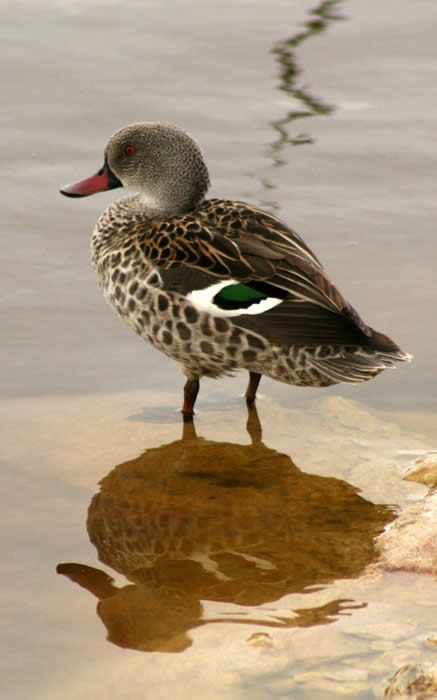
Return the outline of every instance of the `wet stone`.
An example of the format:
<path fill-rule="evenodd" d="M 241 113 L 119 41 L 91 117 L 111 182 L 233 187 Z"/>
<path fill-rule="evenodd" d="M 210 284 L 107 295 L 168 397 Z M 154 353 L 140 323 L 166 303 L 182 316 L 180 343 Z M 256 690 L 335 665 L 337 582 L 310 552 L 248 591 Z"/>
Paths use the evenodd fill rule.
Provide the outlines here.
<path fill-rule="evenodd" d="M 385 691 L 384 697 L 388 698 L 413 697 L 417 700 L 425 700 L 429 698 L 436 698 L 437 694 L 437 664 L 430 665 L 406 664 L 399 669 L 389 680 L 389 684 Z"/>
<path fill-rule="evenodd" d="M 437 452 L 431 452 L 415 460 L 412 465 L 409 466 L 403 475 L 403 479 L 417 482 L 432 486 L 437 484 Z"/>
<path fill-rule="evenodd" d="M 401 570 L 437 574 L 437 491 L 432 489 L 418 503 L 402 512 L 389 529 L 376 540 L 376 547 L 380 554 L 380 565 L 387 570 Z"/>
<path fill-rule="evenodd" d="M 269 634 L 265 633 L 255 633 L 249 636 L 246 640 L 246 645 L 259 648 L 273 648 L 273 639 Z"/>

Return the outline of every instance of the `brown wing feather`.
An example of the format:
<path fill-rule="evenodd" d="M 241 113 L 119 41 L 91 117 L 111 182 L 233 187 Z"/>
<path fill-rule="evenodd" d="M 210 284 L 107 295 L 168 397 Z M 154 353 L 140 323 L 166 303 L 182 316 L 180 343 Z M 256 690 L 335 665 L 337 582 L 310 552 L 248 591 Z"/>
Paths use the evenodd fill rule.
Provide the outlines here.
<path fill-rule="evenodd" d="M 246 282 L 253 280 L 265 280 L 288 291 L 292 297 L 300 301 L 309 301 L 341 312 L 346 302 L 327 276 L 317 258 L 299 236 L 278 219 L 267 213 L 243 203 L 220 200 L 208 200 L 192 212 L 171 219 L 165 222 L 158 220 L 151 222 L 139 240 L 143 253 L 157 265 L 165 269 L 181 264 L 200 269 L 214 275 Z"/>
<path fill-rule="evenodd" d="M 176 216 L 166 222 L 156 221 L 150 224 L 139 242 L 145 255 L 175 279 L 167 282 L 180 286 L 182 277 L 192 277 L 187 269 L 178 274 L 178 267 L 196 269 L 196 275 L 207 281 L 210 275 L 246 282 L 264 280 L 287 291 L 289 295 L 285 301 L 262 314 L 262 332 L 272 343 L 291 345 L 321 345 L 326 344 L 360 346 L 369 346 L 394 353 L 400 349 L 391 339 L 367 326 L 330 280 L 316 256 L 299 236 L 273 215 L 241 202 L 214 200 L 206 200 L 195 210 L 187 214 Z M 233 323 L 259 332 L 260 318 L 256 315 L 243 314 L 233 318 Z"/>
<path fill-rule="evenodd" d="M 197 215 L 213 227 L 217 237 L 221 235 L 236 242 L 241 256 L 254 270 L 254 279 L 263 279 L 288 291 L 293 299 L 300 302 L 308 301 L 324 307 L 329 310 L 342 313 L 349 305 L 329 278 L 316 256 L 301 238 L 280 220 L 268 213 L 240 202 L 230 202 L 210 199 L 198 208 Z M 231 268 L 232 277 L 239 279 Z M 359 321 L 359 317 L 355 314 L 355 322 Z"/>
<path fill-rule="evenodd" d="M 137 239 L 139 245 L 144 255 L 156 265 L 164 270 L 180 265 L 185 265 L 199 269 L 224 278 L 236 276 L 240 279 L 251 279 L 255 273 L 250 263 L 242 256 L 236 243 L 211 226 L 199 221 L 195 214 L 189 214 L 175 217 L 165 222 L 158 220 L 148 222 L 147 226 Z"/>
<path fill-rule="evenodd" d="M 379 347 L 383 350 L 398 350 L 397 346 L 387 337 L 381 334 L 377 334 L 377 341 L 373 330 L 361 322 L 358 324 L 353 314 L 348 313 L 346 307 L 343 313 L 335 312 L 310 302 L 285 301 L 262 314 L 262 335 L 273 344 L 282 345 L 311 346 L 324 345 L 366 347 L 366 346 Z M 243 314 L 232 318 L 235 324 L 250 330 L 260 332 L 260 321 L 257 315 Z"/>

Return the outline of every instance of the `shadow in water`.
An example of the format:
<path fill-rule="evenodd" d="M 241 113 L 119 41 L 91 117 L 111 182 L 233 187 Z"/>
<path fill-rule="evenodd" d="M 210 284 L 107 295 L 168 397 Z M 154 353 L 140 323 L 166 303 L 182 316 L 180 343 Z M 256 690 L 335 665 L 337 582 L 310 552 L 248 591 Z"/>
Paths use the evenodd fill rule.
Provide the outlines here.
<path fill-rule="evenodd" d="M 93 497 L 88 512 L 87 529 L 100 561 L 128 579 L 130 584 L 118 587 L 109 575 L 96 568 L 72 563 L 59 565 L 56 570 L 89 591 L 98 599 L 97 611 L 108 632 L 108 639 L 119 646 L 148 651 L 181 651 L 192 643 L 187 633 L 191 629 L 214 622 L 256 624 L 266 626 L 308 626 L 332 622 L 338 614 L 358 605 L 352 601 L 334 600 L 323 606 L 287 610 L 287 603 L 281 602 L 281 612 L 276 614 L 271 604 L 289 594 L 324 585 L 336 579 L 358 576 L 373 557 L 373 539 L 393 516 L 387 508 L 372 504 L 359 496 L 355 488 L 341 480 L 302 473 L 287 455 L 265 446 L 261 440 L 261 429 L 255 409 L 250 409 L 247 428 L 252 442 L 247 445 L 212 441 L 197 437 L 194 425 L 184 424 L 182 439 L 146 451 L 137 458 L 117 466 L 100 482 L 100 492 Z M 208 613 L 208 601 L 214 601 L 213 614 Z M 269 603 L 268 610 L 258 607 Z"/>

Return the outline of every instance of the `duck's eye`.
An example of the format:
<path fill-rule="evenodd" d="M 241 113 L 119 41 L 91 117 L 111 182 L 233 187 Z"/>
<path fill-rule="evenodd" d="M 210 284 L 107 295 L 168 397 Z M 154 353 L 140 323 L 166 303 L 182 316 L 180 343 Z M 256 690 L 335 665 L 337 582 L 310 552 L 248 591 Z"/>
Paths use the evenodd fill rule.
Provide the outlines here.
<path fill-rule="evenodd" d="M 129 156 L 134 154 L 136 152 L 136 148 L 134 146 L 130 145 L 129 145 L 125 147 L 125 154 Z"/>

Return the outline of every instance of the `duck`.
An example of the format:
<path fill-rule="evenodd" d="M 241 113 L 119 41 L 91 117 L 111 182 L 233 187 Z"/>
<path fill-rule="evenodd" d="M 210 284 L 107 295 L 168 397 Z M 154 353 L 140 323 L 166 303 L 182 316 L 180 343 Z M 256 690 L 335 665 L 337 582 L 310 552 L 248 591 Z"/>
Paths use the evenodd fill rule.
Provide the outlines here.
<path fill-rule="evenodd" d="M 185 376 L 182 412 L 185 421 L 192 421 L 201 377 L 226 377 L 243 368 L 250 374 L 245 396 L 248 406 L 253 406 L 262 375 L 295 386 L 324 387 L 339 383 L 359 383 L 412 358 L 388 336 L 369 327 L 332 282 L 318 258 L 299 235 L 278 217 L 247 202 L 206 197 L 210 182 L 207 166 L 198 143 L 184 130 L 171 122 L 155 121 L 130 124 L 116 131 L 105 146 L 103 166 L 93 176 L 59 189 L 64 196 L 76 198 L 122 187 L 134 193 L 110 204 L 97 221 L 92 234 L 92 263 L 104 296 L 123 321 L 143 339 L 180 365 Z"/>

